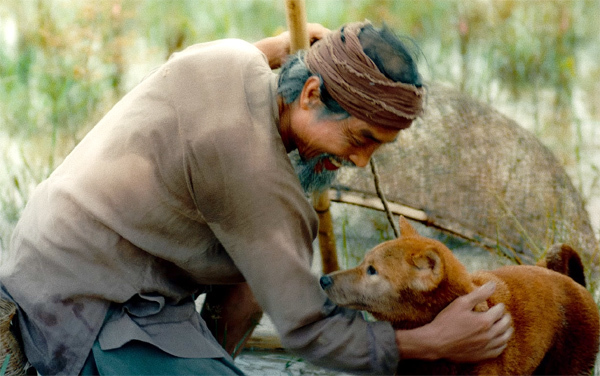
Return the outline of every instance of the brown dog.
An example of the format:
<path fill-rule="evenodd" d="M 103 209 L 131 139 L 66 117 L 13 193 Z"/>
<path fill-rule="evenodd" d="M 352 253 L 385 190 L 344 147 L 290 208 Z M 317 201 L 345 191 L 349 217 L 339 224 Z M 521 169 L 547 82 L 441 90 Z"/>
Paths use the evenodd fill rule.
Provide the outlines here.
<path fill-rule="evenodd" d="M 329 298 L 338 305 L 368 311 L 377 319 L 390 321 L 396 329 L 408 329 L 418 327 L 428 323 L 453 300 L 490 281 L 496 282 L 496 290 L 488 301 L 475 309 L 482 311 L 503 302 L 512 316 L 515 332 L 505 351 L 497 358 L 474 364 L 462 364 L 445 361 L 429 361 L 407 360 L 401 362 L 397 374 L 468 375 L 589 374 L 593 368 L 599 344 L 599 311 L 590 293 L 570 277 L 547 268 L 555 265 L 560 269 L 583 278 L 583 269 L 578 254 L 567 246 L 554 246 L 545 261 L 538 266 L 506 266 L 493 271 L 485 271 L 469 274 L 448 248 L 438 241 L 420 236 L 404 218 L 400 218 L 401 237 L 381 244 L 369 251 L 360 265 L 352 269 L 332 273 L 321 278 L 321 284 Z"/>

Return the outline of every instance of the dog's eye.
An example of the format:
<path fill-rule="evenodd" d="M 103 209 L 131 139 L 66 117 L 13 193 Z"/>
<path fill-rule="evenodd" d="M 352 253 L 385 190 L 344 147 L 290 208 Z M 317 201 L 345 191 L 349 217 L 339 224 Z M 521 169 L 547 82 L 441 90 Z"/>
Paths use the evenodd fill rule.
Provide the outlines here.
<path fill-rule="evenodd" d="M 369 275 L 375 275 L 377 274 L 377 270 L 371 265 L 367 268 L 366 273 Z"/>

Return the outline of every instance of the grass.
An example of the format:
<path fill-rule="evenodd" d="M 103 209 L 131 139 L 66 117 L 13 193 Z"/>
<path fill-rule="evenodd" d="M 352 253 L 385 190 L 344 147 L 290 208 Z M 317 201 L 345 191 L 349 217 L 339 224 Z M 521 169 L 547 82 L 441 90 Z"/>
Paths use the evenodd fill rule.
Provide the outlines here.
<path fill-rule="evenodd" d="M 193 43 L 226 37 L 238 37 L 253 41 L 285 29 L 284 2 L 272 0 L 206 0 L 200 4 L 196 1 L 131 0 L 67 2 L 60 0 L 36 1 L 6 0 L 0 4 L 0 121 L 0 232 L 0 260 L 6 253 L 11 233 L 34 187 L 54 169 L 97 120 L 153 67 L 165 60 L 172 52 Z M 586 203 L 591 214 L 600 213 L 600 75 L 596 60 L 600 53 L 600 42 L 595 15 L 600 14 L 600 1 L 582 0 L 531 2 L 527 1 L 387 0 L 326 1 L 306 0 L 308 19 L 334 29 L 345 22 L 368 19 L 378 23 L 385 22 L 398 32 L 411 36 L 421 49 L 420 68 L 427 80 L 446 81 L 489 103 L 533 132 L 550 148 L 565 167 Z M 369 228 L 358 228 L 351 213 L 342 213 L 342 250 L 346 267 L 362 259 L 363 251 L 393 235 L 384 218 L 368 217 L 374 224 Z M 600 293 L 596 282 L 591 289 L 600 306 Z M 594 218 L 595 231 L 600 238 L 600 218 Z"/>

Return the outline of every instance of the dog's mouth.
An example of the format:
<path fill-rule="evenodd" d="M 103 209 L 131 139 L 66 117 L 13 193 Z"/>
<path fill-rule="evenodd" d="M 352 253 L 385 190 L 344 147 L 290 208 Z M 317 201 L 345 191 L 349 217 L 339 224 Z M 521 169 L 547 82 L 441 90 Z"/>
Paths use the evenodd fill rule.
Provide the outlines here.
<path fill-rule="evenodd" d="M 330 296 L 331 301 L 336 304 L 336 305 L 341 307 L 348 308 L 356 310 L 369 311 L 371 307 L 366 304 L 360 302 L 352 301 L 348 301 L 342 302 L 338 300 L 333 299 L 332 300 Z"/>
<path fill-rule="evenodd" d="M 371 307 L 365 304 L 359 303 L 351 303 L 343 306 L 356 310 L 369 311 L 371 311 Z"/>
<path fill-rule="evenodd" d="M 354 299 L 351 299 L 345 294 L 338 295 L 334 293 L 331 295 L 330 291 L 326 291 L 326 293 L 333 303 L 341 307 L 343 307 L 358 310 L 369 311 L 372 309 L 372 305 L 368 304 L 365 302 Z"/>

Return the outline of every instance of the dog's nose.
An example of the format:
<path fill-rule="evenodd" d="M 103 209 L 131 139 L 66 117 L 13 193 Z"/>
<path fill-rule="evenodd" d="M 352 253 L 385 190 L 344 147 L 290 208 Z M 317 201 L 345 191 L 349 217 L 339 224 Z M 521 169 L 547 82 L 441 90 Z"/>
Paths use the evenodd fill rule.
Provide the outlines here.
<path fill-rule="evenodd" d="M 329 275 L 325 275 L 320 278 L 320 284 L 322 288 L 324 290 L 331 286 L 333 284 L 333 280 Z"/>

